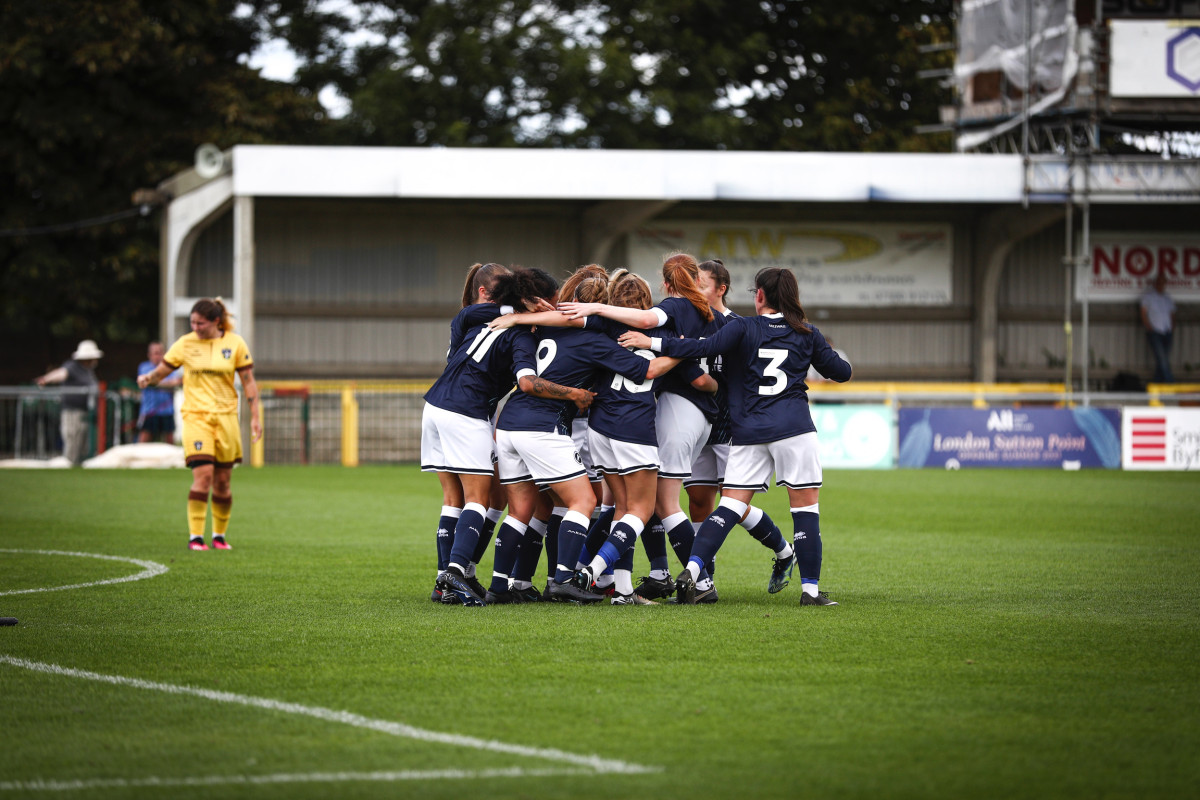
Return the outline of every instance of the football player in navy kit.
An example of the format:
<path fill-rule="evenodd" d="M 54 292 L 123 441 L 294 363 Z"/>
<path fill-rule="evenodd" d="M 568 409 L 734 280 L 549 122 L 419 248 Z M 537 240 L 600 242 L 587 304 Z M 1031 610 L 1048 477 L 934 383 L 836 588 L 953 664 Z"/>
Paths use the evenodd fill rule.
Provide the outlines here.
<path fill-rule="evenodd" d="M 491 301 L 491 288 L 496 276 L 510 271 L 505 266 L 490 262 L 485 264 L 475 263 L 469 268 L 465 279 L 462 300 L 462 309 L 451 322 L 451 333 L 447 356 L 448 363 L 461 344 L 467 328 L 476 325 L 493 311 L 499 314 L 499 309 Z M 422 471 L 436 471 L 444 495 L 436 537 L 439 574 L 446 569 L 453 543 L 454 530 L 465 503 L 462 483 L 458 473 L 437 469 L 431 462 L 438 459 L 431 453 L 428 459 L 422 457 Z M 498 501 L 502 503 L 503 494 L 497 481 L 493 481 L 489 504 L 489 518 Z M 435 585 L 430 599 L 436 602 L 443 601 L 443 591 Z M 428 441 L 423 430 L 423 446 Z"/>
<path fill-rule="evenodd" d="M 658 474 L 658 439 L 656 429 L 655 381 L 634 382 L 610 371 L 597 385 L 597 395 L 591 410 L 591 444 L 597 466 L 611 487 L 615 502 L 615 523 L 604 540 L 573 579 L 575 586 L 589 591 L 595 588 L 597 578 L 609 568 L 615 568 L 615 590 L 612 601 L 614 605 L 650 604 L 654 602 L 634 594 L 632 582 L 633 546 L 653 514 L 657 494 Z M 610 303 L 615 306 L 646 310 L 652 306 L 651 289 L 641 277 L 620 270 L 613 279 L 610 291 Z M 716 393 L 717 381 L 692 360 L 678 368 L 695 388 L 706 393 Z M 614 338 L 628 330 L 626 326 L 593 316 L 603 331 Z M 674 330 L 660 327 L 650 332 L 657 336 L 673 336 Z M 647 359 L 654 359 L 651 352 L 641 349 L 637 354 Z"/>
<path fill-rule="evenodd" d="M 794 546 L 801 579 L 803 605 L 837 605 L 818 589 L 822 558 L 818 500 L 822 477 L 815 426 L 812 421 L 804 380 L 810 365 L 825 377 L 842 382 L 851 379 L 851 366 L 835 353 L 818 330 L 808 322 L 800 300 L 795 276 L 788 270 L 774 267 L 761 270 L 755 277 L 755 316 L 731 320 L 719 331 L 707 339 L 654 339 L 648 342 L 641 333 L 627 333 L 621 343 L 679 357 L 711 357 L 723 354 L 732 420 L 732 444 L 721 503 L 700 528 L 689 561 L 674 583 L 678 603 L 696 603 L 696 580 L 735 524 L 745 517 L 753 493 L 766 491 L 772 471 L 788 492 L 794 527 Z"/>
<path fill-rule="evenodd" d="M 706 444 L 699 452 L 693 464 L 691 477 L 683 482 L 689 499 L 689 516 L 697 530 L 715 508 L 717 491 L 723 484 L 732 435 L 732 424 L 728 401 L 728 391 L 723 375 L 722 356 L 717 356 L 709 362 L 711 372 L 720 385 L 717 393 L 718 415 Z M 752 504 L 741 524 L 749 534 L 775 554 L 768 586 L 768 593 L 776 593 L 788 585 L 795 563 L 794 549 L 769 516 Z M 739 316 L 726 306 L 725 301 L 731 278 L 721 259 L 700 262 L 697 285 L 716 313 L 728 319 Z M 708 563 L 708 570 L 714 572 L 714 564 Z"/>
<path fill-rule="evenodd" d="M 577 389 L 555 385 L 538 377 L 536 370 L 536 344 L 527 330 L 491 331 L 486 324 L 501 313 L 502 306 L 516 302 L 524 308 L 536 308 L 536 300 L 512 291 L 519 286 L 511 271 L 495 274 L 490 295 L 500 302 L 471 305 L 461 311 L 451 329 L 463 331 L 457 347 L 450 356 L 445 370 L 426 395 L 422 424 L 422 470 L 453 473 L 461 481 L 464 503 L 455 525 L 452 549 L 434 586 L 463 604 L 482 605 L 484 596 L 466 578 L 484 529 L 493 472 L 493 446 L 491 418 L 501 398 L 510 391 L 515 381 L 522 392 L 570 400 L 583 406 L 590 404 L 591 394 Z"/>
<path fill-rule="evenodd" d="M 696 390 L 684 379 L 673 376 L 664 385 L 656 410 L 660 465 L 655 511 L 678 558 L 685 564 L 691 550 L 695 529 L 681 507 L 679 498 L 683 480 L 690 476 L 693 460 L 706 442 L 718 411 L 715 395 Z M 668 296 L 652 309 L 644 310 L 596 304 L 562 302 L 559 307 L 570 319 L 597 314 L 634 328 L 645 329 L 669 325 L 680 335 L 700 339 L 713 335 L 725 321 L 717 317 L 697 286 L 698 267 L 695 257 L 677 252 L 666 259 L 662 269 L 663 287 Z M 638 586 L 637 593 L 645 599 L 668 596 L 672 590 L 665 548 L 648 530 L 642 541 L 651 562 L 651 574 Z M 713 602 L 716 598 L 715 587 L 705 570 L 698 584 L 701 602 Z"/>
<path fill-rule="evenodd" d="M 516 395 L 508 402 L 497 422 L 496 444 L 501 481 L 508 489 L 510 517 L 524 523 L 531 517 L 540 485 L 550 487 L 567 510 L 559 527 L 556 573 L 548 591 L 554 599 L 590 602 L 602 597 L 572 584 L 576 559 L 584 539 L 595 500 L 582 463 L 569 435 L 575 405 L 526 395 Z M 671 358 L 657 358 L 651 361 L 619 346 L 608 336 L 574 327 L 540 327 L 537 334 L 538 377 L 564 386 L 581 387 L 592 386 L 600 372 L 607 370 L 637 384 L 664 374 L 679 362 Z M 557 287 L 550 276 L 532 269 L 543 283 L 549 282 L 549 290 L 541 289 L 540 296 L 557 300 Z M 498 536 L 495 572 L 504 573 Z M 497 583 L 492 591 L 498 594 L 503 589 Z"/>

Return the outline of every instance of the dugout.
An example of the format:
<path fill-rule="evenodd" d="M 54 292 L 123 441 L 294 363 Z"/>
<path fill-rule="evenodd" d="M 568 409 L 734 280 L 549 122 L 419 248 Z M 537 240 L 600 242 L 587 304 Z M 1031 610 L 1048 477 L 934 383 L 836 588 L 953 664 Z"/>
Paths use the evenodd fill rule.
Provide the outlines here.
<path fill-rule="evenodd" d="M 1115 157 L 1095 161 L 1093 181 L 1112 190 L 1093 194 L 1089 251 L 1130 285 L 1128 297 L 1089 302 L 1085 268 L 1064 266 L 1065 198 L 1075 174 L 1051 156 L 1024 161 L 1017 155 L 524 150 L 236 146 L 216 160 L 167 179 L 158 188 L 167 201 L 162 226 L 162 334 L 169 341 L 184 332 L 194 298 L 219 295 L 229 300 L 254 354 L 260 379 L 433 377 L 444 364 L 448 322 L 458 308 L 463 276 L 470 263 L 489 260 L 542 268 L 561 276 L 584 262 L 629 267 L 656 284 L 661 255 L 677 247 L 704 257 L 721 256 L 733 274 L 731 306 L 748 312 L 747 287 L 757 267 L 791 266 L 801 278 L 802 299 L 813 320 L 851 359 L 860 380 L 1063 381 L 1065 366 L 1088 358 L 1090 380 L 1099 388 L 1122 371 L 1150 376 L 1151 360 L 1137 319 L 1136 286 L 1149 267 L 1167 264 L 1180 275 L 1171 291 L 1179 306 L 1173 362 L 1178 380 L 1200 380 L 1200 235 L 1194 231 L 1200 172 L 1197 162 Z M 1079 332 L 1087 304 L 1086 349 Z M 1074 342 L 1063 331 L 1067 319 L 1075 324 Z"/>

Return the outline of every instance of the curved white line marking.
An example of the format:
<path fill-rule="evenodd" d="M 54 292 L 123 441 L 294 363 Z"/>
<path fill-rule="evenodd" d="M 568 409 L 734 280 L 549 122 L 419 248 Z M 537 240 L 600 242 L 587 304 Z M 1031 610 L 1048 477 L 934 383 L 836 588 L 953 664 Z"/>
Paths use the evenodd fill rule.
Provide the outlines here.
<path fill-rule="evenodd" d="M 157 576 L 170 570 L 160 563 L 124 557 L 90 553 L 47 550 L 13 549 L 0 548 L 0 553 L 17 553 L 82 557 L 127 562 L 144 568 L 142 572 L 129 576 L 69 585 L 5 591 L 0 591 L 0 596 L 65 590 L 135 581 Z"/>
<path fill-rule="evenodd" d="M 65 791 L 114 788 L 175 787 L 195 787 L 229 785 L 256 785 L 298 783 L 381 782 L 515 778 L 531 778 L 595 774 L 588 770 L 564 768 L 552 769 L 499 768 L 483 770 L 423 770 L 352 772 L 214 776 L 176 778 L 108 779 L 41 780 L 25 781 L 0 781 L 0 791 Z"/>
<path fill-rule="evenodd" d="M 108 675 L 22 659 L 0 654 L 0 662 L 32 671 L 180 695 L 189 695 L 211 700 L 306 716 L 411 739 L 555 761 L 589 769 L 595 773 L 641 774 L 662 771 L 660 767 L 649 767 L 592 755 L 580 755 L 556 749 L 531 747 L 423 729 L 396 722 L 369 718 L 355 713 L 200 688 L 147 681 L 139 679 Z"/>

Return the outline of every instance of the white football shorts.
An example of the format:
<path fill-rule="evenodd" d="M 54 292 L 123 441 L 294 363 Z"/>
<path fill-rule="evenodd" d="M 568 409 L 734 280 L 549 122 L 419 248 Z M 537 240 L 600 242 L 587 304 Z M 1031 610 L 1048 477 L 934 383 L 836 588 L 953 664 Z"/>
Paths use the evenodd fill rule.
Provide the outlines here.
<path fill-rule="evenodd" d="M 690 476 L 696 456 L 707 440 L 712 426 L 697 407 L 687 400 L 675 394 L 664 393 L 658 397 L 656 413 L 656 425 L 660 463 L 660 477 L 680 479 L 685 479 Z"/>
<path fill-rule="evenodd" d="M 658 469 L 658 447 L 651 445 L 640 444 L 616 440 L 592 430 L 590 434 L 591 451 L 596 462 L 597 471 L 607 474 L 624 475 L 638 471 Z"/>
<path fill-rule="evenodd" d="M 587 417 L 576 417 L 572 423 L 572 440 L 586 470 L 589 481 L 596 482 L 602 480 L 597 471 L 595 463 L 591 455 L 589 433 L 589 423 Z"/>
<path fill-rule="evenodd" d="M 724 481 L 730 449 L 730 443 L 706 444 L 700 450 L 692 467 L 691 477 L 683 482 L 684 487 L 695 485 L 714 486 L 720 487 Z"/>
<path fill-rule="evenodd" d="M 493 474 L 493 452 L 492 427 L 490 421 L 473 418 L 426 403 L 422 414 L 421 471 L 487 475 Z"/>
<path fill-rule="evenodd" d="M 533 481 L 541 485 L 551 485 L 586 475 L 586 470 L 571 438 L 554 432 L 508 431 L 499 428 L 496 432 L 496 445 L 500 482 L 504 484 Z"/>
<path fill-rule="evenodd" d="M 795 489 L 821 487 L 822 479 L 817 433 L 811 432 L 770 443 L 750 445 L 732 445 L 726 470 L 724 490 L 738 489 L 767 492 L 772 471 L 776 477 L 776 484 Z"/>

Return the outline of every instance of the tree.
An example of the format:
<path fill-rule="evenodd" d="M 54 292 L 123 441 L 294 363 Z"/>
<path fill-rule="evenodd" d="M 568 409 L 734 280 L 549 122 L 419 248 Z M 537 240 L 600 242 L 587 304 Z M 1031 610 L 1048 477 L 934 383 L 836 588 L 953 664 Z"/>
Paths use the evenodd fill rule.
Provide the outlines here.
<path fill-rule="evenodd" d="M 869 0 L 853 4 L 831 0 L 748 1 L 742 0 L 562 0 L 533 4 L 494 0 L 420 0 L 402 3 L 368 0 L 351 5 L 351 17 L 321 10 L 323 5 L 294 0 L 282 8 L 278 32 L 292 43 L 304 62 L 297 81 L 313 93 L 331 84 L 352 101 L 353 110 L 333 134 L 351 144 L 504 146 L 511 145 L 626 148 L 777 150 L 946 150 L 950 140 L 914 136 L 913 126 L 934 121 L 950 90 L 916 75 L 919 69 L 942 65 L 918 51 L 922 43 L 949 40 L 950 0 Z M 352 28 L 367 38 L 352 48 L 343 36 Z"/>
<path fill-rule="evenodd" d="M 226 148 L 236 143 L 309 141 L 322 125 L 320 104 L 303 89 L 263 79 L 243 62 L 258 43 L 264 24 L 258 4 L 239 15 L 235 0 L 72 0 L 11 0 L 0 7 L 0 133 L 0 187 L 6 200 L 0 210 L 0 324 L 10 332 L 75 339 L 144 340 L 157 331 L 158 283 L 158 225 L 151 215 L 53 232 L 13 234 L 131 209 L 133 193 L 189 166 L 196 146 L 208 140 Z"/>

